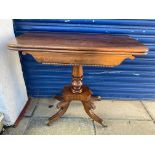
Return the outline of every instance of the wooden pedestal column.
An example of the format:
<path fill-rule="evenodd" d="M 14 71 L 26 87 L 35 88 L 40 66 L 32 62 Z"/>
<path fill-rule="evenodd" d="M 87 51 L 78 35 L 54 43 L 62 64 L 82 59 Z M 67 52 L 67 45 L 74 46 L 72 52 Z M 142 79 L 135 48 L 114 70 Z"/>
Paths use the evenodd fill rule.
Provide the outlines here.
<path fill-rule="evenodd" d="M 82 89 L 83 81 L 82 83 L 83 75 L 83 68 L 80 64 L 79 66 L 73 66 L 72 73 L 72 93 L 82 93 Z"/>
<path fill-rule="evenodd" d="M 65 86 L 63 92 L 62 97 L 58 96 L 54 98 L 58 99 L 60 101 L 57 106 L 57 107 L 59 110 L 56 114 L 49 118 L 49 120 L 48 125 L 49 125 L 60 118 L 67 110 L 71 101 L 76 100 L 80 100 L 82 103 L 84 107 L 85 112 L 89 115 L 90 118 L 95 121 L 102 125 L 104 127 L 106 127 L 107 126 L 103 124 L 103 120 L 96 115 L 95 115 L 93 111 L 95 108 L 94 101 L 98 101 L 101 100 L 97 97 L 93 97 L 92 94 L 92 92 L 90 90 L 87 86 L 83 85 L 82 78 L 83 80 L 83 69 L 82 65 L 76 65 L 78 66 L 73 66 L 72 73 L 72 84 L 69 86 Z"/>

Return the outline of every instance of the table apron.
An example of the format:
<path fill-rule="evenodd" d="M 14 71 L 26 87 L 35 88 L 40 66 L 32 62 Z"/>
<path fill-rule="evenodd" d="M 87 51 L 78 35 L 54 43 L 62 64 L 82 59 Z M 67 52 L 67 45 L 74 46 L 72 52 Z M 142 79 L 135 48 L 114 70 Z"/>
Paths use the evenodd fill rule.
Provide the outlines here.
<path fill-rule="evenodd" d="M 23 51 L 24 54 L 29 54 L 33 56 L 36 61 L 40 63 L 51 64 L 60 64 L 83 65 L 100 66 L 110 67 L 117 66 L 121 64 L 125 59 L 129 59 L 133 60 L 135 57 L 131 54 L 130 53 L 122 55 L 123 54 L 114 54 L 116 55 L 110 54 L 88 54 L 70 53 L 66 53 L 42 52 L 27 51 Z"/>

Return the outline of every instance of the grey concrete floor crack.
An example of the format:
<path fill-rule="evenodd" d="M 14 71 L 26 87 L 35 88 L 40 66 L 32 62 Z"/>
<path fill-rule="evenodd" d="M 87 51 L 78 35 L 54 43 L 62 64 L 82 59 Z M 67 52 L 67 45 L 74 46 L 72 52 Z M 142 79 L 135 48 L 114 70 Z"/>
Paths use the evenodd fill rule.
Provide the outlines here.
<path fill-rule="evenodd" d="M 155 122 L 155 121 L 152 116 L 149 112 L 148 110 L 142 101 L 140 101 L 145 110 L 153 122 L 154 124 Z"/>

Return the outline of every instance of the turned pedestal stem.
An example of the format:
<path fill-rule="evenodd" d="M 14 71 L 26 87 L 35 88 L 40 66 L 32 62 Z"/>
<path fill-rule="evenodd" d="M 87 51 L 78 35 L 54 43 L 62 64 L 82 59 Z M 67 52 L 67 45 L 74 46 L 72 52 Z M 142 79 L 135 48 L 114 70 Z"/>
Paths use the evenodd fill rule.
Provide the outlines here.
<path fill-rule="evenodd" d="M 83 69 L 82 65 L 77 65 L 79 66 L 73 66 L 72 71 L 72 88 L 71 86 L 72 93 L 82 93 L 82 89 L 83 81 L 82 83 L 83 75 Z"/>

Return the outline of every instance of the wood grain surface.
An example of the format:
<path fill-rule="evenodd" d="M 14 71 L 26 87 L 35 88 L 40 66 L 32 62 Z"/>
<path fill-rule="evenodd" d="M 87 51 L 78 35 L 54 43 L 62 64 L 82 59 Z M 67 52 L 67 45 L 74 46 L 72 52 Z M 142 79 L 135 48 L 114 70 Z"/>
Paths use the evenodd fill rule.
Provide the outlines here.
<path fill-rule="evenodd" d="M 111 67 L 119 65 L 127 58 L 132 60 L 138 55 L 143 55 L 147 54 L 148 48 L 136 40 L 129 37 L 125 35 L 117 35 L 97 34 L 93 34 L 71 33 L 45 33 L 26 33 L 20 36 L 15 38 L 9 43 L 8 47 L 9 49 L 25 53 L 26 54 L 30 54 L 34 57 L 36 61 L 42 63 L 63 64 L 70 65 L 68 64 L 75 65 L 87 65 L 102 66 Z"/>
<path fill-rule="evenodd" d="M 44 51 L 57 50 L 57 52 L 63 52 L 73 52 L 77 51 L 83 53 L 88 53 L 85 51 L 89 51 L 89 53 L 108 52 L 123 52 L 140 53 L 144 53 L 148 51 L 148 48 L 136 40 L 129 37 L 130 36 L 122 35 L 117 35 L 97 34 L 92 34 L 72 33 L 52 33 L 48 32 L 50 33 L 26 33 L 18 37 L 17 37 L 8 44 L 9 49 L 28 50 L 32 50 L 30 51 L 37 50 Z"/>

